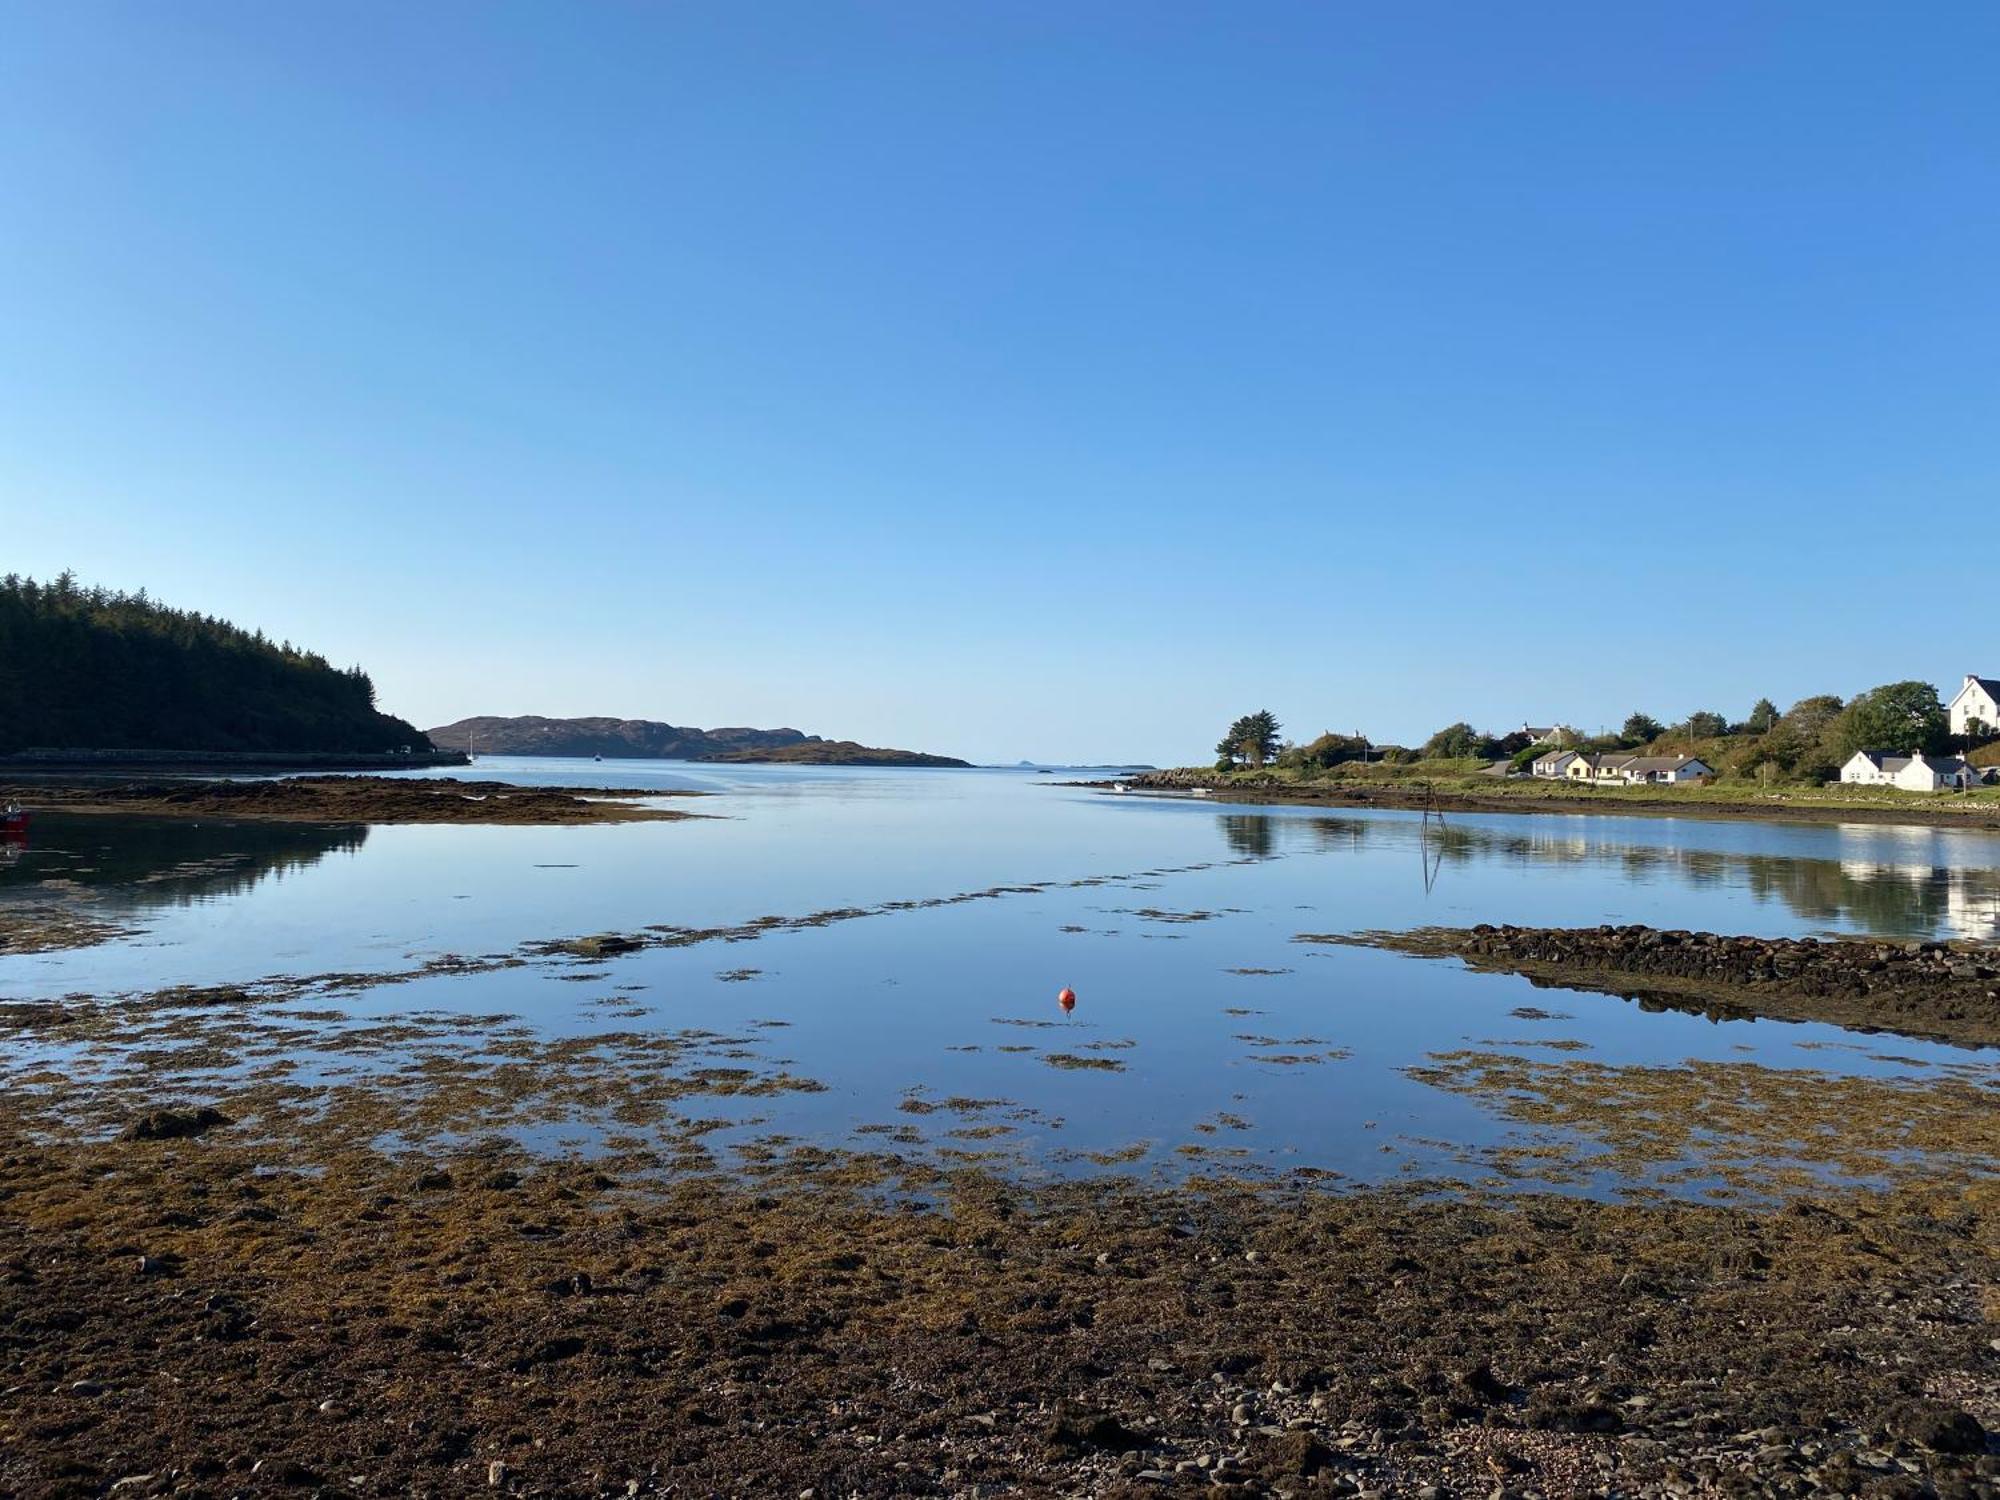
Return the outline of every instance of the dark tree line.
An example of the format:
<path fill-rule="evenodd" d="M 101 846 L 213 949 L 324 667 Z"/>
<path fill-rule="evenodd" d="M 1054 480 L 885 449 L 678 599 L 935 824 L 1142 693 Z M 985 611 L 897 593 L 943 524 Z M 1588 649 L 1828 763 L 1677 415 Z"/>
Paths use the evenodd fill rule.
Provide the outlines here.
<path fill-rule="evenodd" d="M 375 709 L 373 684 L 360 668 L 336 669 L 321 657 L 198 613 L 167 608 L 145 596 L 83 587 L 67 572 L 50 584 L 12 575 L 0 580 L 0 753 L 32 748 L 372 752 L 430 748 L 428 740 L 410 724 Z"/>

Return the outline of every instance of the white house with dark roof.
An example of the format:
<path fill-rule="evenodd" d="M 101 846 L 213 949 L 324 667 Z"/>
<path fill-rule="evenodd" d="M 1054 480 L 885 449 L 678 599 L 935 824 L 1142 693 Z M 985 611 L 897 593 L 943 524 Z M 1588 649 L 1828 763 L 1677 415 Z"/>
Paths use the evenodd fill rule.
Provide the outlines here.
<path fill-rule="evenodd" d="M 2000 733 L 2000 679 L 1990 679 L 1968 674 L 1958 692 L 1947 704 L 1951 731 L 1956 736 L 1974 735 L 1973 725 L 1981 726 L 1985 734 Z"/>
<path fill-rule="evenodd" d="M 1864 750 L 1856 752 L 1842 767 L 1840 780 L 1847 784 L 1891 786 L 1912 791 L 1934 791 L 1950 788 L 1964 789 L 1981 784 L 1983 779 L 1981 771 L 1957 756 L 1929 755 L 1919 752 L 1906 755 Z"/>

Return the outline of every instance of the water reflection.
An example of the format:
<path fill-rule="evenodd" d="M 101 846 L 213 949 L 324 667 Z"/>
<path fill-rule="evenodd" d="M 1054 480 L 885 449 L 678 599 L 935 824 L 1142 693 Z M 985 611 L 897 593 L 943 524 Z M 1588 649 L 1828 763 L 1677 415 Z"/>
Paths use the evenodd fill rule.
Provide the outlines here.
<path fill-rule="evenodd" d="M 1777 896 L 1802 917 L 1830 924 L 1850 924 L 1875 930 L 1903 930 L 1987 939 L 2000 936 L 2000 874 L 1989 868 L 1946 868 L 1846 861 L 1790 861 L 1751 856 L 1746 862 L 1750 888 L 1761 897 Z"/>
<path fill-rule="evenodd" d="M 1443 864 L 1450 830 L 1440 817 L 1434 824 L 1427 816 L 1422 826 L 1419 850 L 1424 890 L 1427 896 L 1434 893 Z"/>
<path fill-rule="evenodd" d="M 1225 840 L 1232 852 L 1240 857 L 1269 858 L 1275 853 L 1278 838 L 1277 820 L 1254 814 L 1231 813 L 1222 815 L 1219 820 Z"/>
<path fill-rule="evenodd" d="M 364 825 L 329 826 L 246 822 L 187 823 L 139 818 L 74 817 L 46 814 L 37 819 L 31 839 L 11 845 L 0 862 L 0 899 L 71 887 L 100 889 L 117 903 L 136 908 L 184 905 L 241 894 L 269 879 L 282 879 L 335 853 L 352 854 L 363 846 L 370 830 Z"/>
<path fill-rule="evenodd" d="M 1218 817 L 1224 839 L 1234 852 L 1270 858 L 1288 845 L 1313 852 L 1336 853 L 1413 844 L 1419 855 L 1422 890 L 1434 894 L 1445 868 L 1500 860 L 1528 866 L 1596 866 L 1635 884 L 1670 882 L 1689 889 L 1743 888 L 1759 901 L 1779 901 L 1800 919 L 1829 927 L 1933 937 L 2000 940 L 2000 868 L 1944 862 L 1951 849 L 1939 830 L 1868 827 L 1808 829 L 1810 836 L 1857 839 L 1890 858 L 1836 858 L 1618 841 L 1558 824 L 1525 831 L 1458 822 L 1333 815 L 1267 815 L 1233 811 Z"/>

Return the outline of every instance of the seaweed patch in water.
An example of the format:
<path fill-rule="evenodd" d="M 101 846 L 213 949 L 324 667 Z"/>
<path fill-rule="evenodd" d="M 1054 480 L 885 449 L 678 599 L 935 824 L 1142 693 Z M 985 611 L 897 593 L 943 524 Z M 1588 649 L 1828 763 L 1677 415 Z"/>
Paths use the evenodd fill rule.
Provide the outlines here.
<path fill-rule="evenodd" d="M 1043 1055 L 1042 1060 L 1051 1066 L 1067 1070 L 1091 1070 L 1113 1072 L 1121 1072 L 1125 1070 L 1124 1062 L 1113 1059 L 1100 1057 L 1082 1057 L 1068 1053 L 1048 1053 Z"/>

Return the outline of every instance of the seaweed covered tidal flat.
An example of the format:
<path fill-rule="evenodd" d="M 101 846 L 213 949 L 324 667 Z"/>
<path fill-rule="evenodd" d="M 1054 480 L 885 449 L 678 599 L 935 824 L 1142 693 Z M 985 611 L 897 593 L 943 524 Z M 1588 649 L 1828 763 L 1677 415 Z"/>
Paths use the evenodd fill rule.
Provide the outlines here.
<path fill-rule="evenodd" d="M 0 1315 L 7 1387 L 0 1395 L 0 1489 L 19 1494 L 784 1494 L 1402 1494 L 1431 1485 L 1466 1494 L 1991 1494 L 1987 1430 L 2000 1422 L 1993 1187 L 1938 1184 L 1800 1199 L 1769 1209 L 1391 1192 L 1272 1193 L 1219 1182 L 1167 1192 L 1111 1183 L 1031 1191 L 969 1170 L 928 1178 L 921 1207 L 881 1196 L 893 1162 L 824 1163 L 755 1185 L 656 1174 L 643 1162 L 538 1159 L 498 1143 L 441 1152 L 275 1150 L 214 1124 L 186 1136 L 156 1127 L 102 1140 L 54 1141 L 8 1129 L 0 1164 Z"/>

